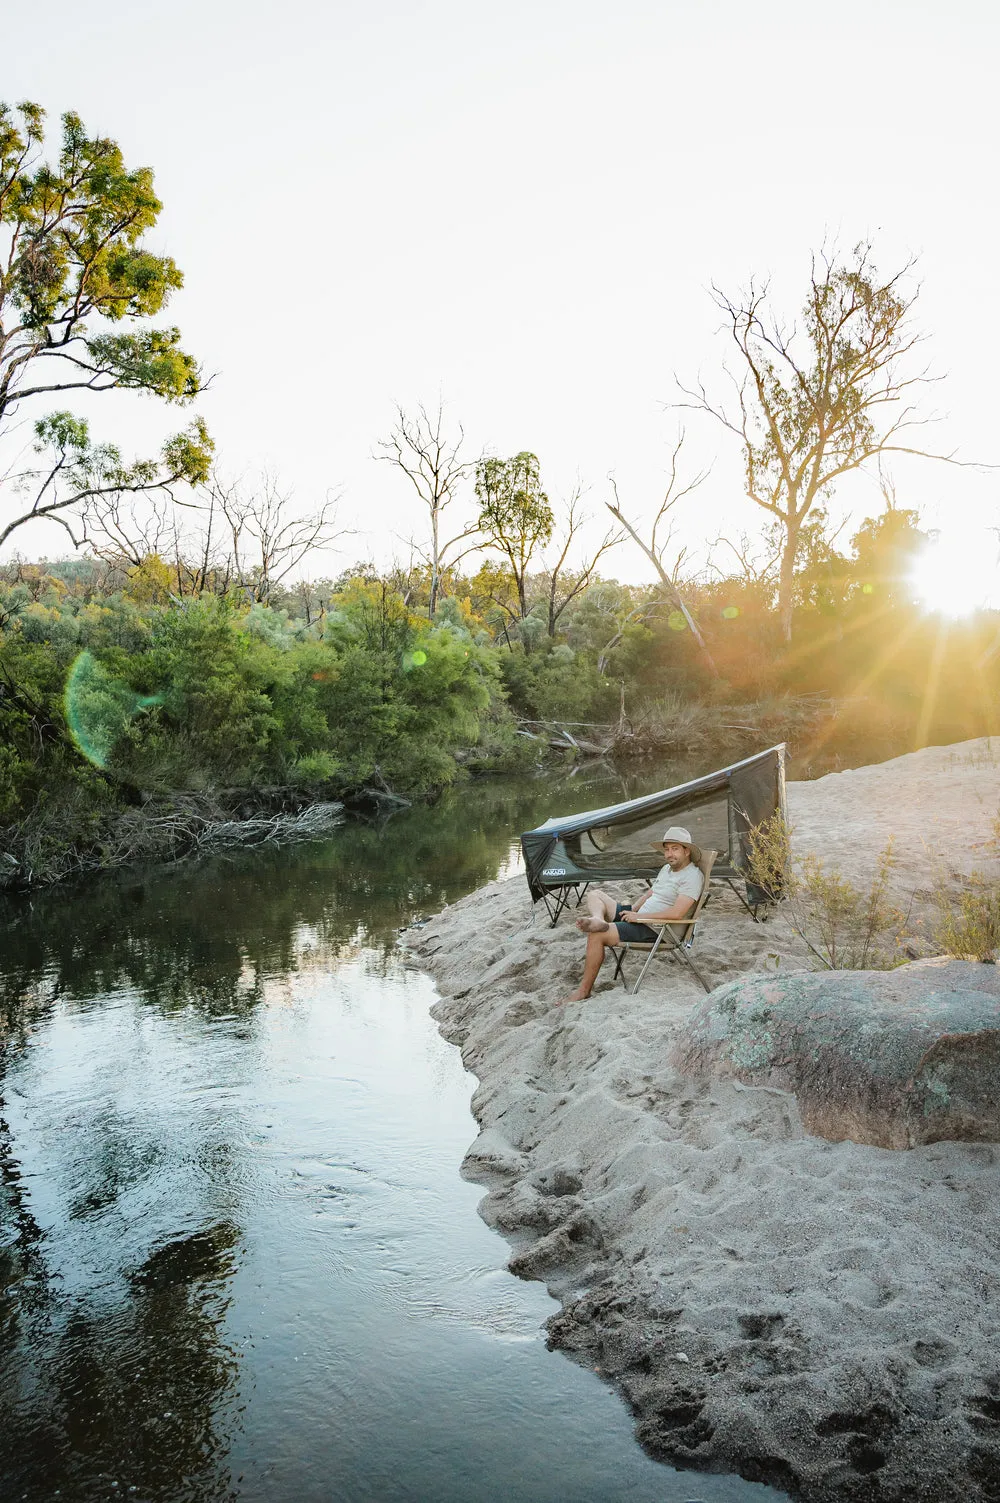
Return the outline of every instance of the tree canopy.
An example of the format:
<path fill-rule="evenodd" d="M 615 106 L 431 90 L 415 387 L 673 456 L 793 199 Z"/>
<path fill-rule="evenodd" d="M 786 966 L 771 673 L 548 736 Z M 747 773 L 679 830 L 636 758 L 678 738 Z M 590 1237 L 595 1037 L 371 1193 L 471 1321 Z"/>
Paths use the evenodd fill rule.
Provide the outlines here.
<path fill-rule="evenodd" d="M 825 253 L 814 259 L 799 324 L 788 325 L 770 310 L 768 285 L 755 283 L 735 298 L 715 288 L 715 296 L 737 355 L 732 378 L 736 388 L 735 407 L 712 399 L 703 385 L 681 388 L 686 405 L 709 414 L 741 441 L 747 498 L 775 518 L 781 534 L 778 607 L 784 641 L 791 641 L 794 572 L 807 518 L 828 499 L 837 480 L 887 454 L 902 453 L 945 459 L 951 456 L 927 454 L 911 435 L 929 419 L 919 417 L 913 401 L 916 391 L 930 379 L 923 371 L 911 368 L 907 359 L 921 341 L 909 318 L 918 293 L 905 287 L 910 264 L 886 278 L 877 272 L 871 246 L 862 243 L 842 262 Z"/>
<path fill-rule="evenodd" d="M 44 158 L 45 111 L 29 101 L 13 109 L 0 103 L 0 437 L 25 404 L 75 391 L 139 390 L 172 404 L 188 404 L 203 387 L 196 359 L 181 348 L 178 328 L 149 326 L 183 282 L 173 258 L 152 252 L 143 239 L 157 222 L 161 209 L 149 167 L 128 169 L 115 141 L 89 134 L 75 112 L 63 115 L 61 144 L 54 164 Z M 80 517 L 90 496 L 122 492 L 148 492 L 205 478 L 213 446 L 200 420 L 167 441 L 158 457 L 127 463 L 114 445 L 93 445 L 86 422 L 67 411 L 56 411 L 35 421 L 37 463 L 6 481 L 1 491 L 16 494 L 23 509 L 12 517 L 0 515 L 0 543 L 29 520 L 48 517 L 69 527 L 69 517 Z"/>
<path fill-rule="evenodd" d="M 475 489 L 480 508 L 479 528 L 487 544 L 502 553 L 508 561 L 515 586 L 522 620 L 528 615 L 526 579 L 531 560 L 539 546 L 544 546 L 552 536 L 555 520 L 548 497 L 541 487 L 539 459 L 532 453 L 524 451 L 508 459 L 487 457 L 476 464 Z"/>

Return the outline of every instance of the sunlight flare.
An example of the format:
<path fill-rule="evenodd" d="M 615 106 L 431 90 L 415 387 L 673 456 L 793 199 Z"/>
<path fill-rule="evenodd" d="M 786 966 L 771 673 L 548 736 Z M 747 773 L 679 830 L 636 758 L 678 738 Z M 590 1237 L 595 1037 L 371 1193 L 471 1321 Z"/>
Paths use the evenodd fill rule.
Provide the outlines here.
<path fill-rule="evenodd" d="M 1000 604 L 1000 567 L 996 534 L 984 531 L 981 537 L 971 537 L 967 532 L 959 534 L 932 533 L 926 546 L 916 559 L 910 578 L 916 598 L 929 610 L 953 618 L 969 615 L 977 609 Z"/>

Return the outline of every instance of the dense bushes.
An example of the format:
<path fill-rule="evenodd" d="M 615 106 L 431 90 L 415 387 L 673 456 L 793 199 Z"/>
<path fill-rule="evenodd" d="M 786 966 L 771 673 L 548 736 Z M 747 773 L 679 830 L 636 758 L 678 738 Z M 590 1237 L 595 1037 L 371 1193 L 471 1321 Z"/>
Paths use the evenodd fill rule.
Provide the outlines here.
<path fill-rule="evenodd" d="M 405 794 L 424 794 L 448 784 L 457 773 L 456 751 L 486 766 L 524 756 L 504 703 L 497 656 L 451 619 L 430 625 L 407 610 L 398 596 L 381 586 L 354 582 L 322 622 L 306 630 L 283 612 L 212 597 L 144 606 L 118 593 L 98 603 L 50 588 L 32 601 L 16 589 L 3 591 L 0 648 L 0 816 L 15 854 L 30 842 L 35 867 L 46 865 L 49 844 L 99 844 L 105 821 L 125 804 L 168 792 L 281 784 L 339 793 L 373 782 Z"/>
<path fill-rule="evenodd" d="M 540 743 L 517 735 L 517 720 L 614 725 L 622 754 L 651 755 L 682 750 L 740 754 L 781 738 L 793 741 L 798 774 L 890 756 L 919 745 L 1000 730 L 1000 637 L 996 612 L 949 625 L 919 609 L 887 567 L 858 556 L 800 582 L 793 649 L 780 646 L 770 589 L 761 580 L 719 580 L 685 585 L 688 603 L 720 672 L 713 678 L 680 613 L 664 609 L 652 588 L 597 580 L 578 593 L 553 627 L 545 577 L 527 580 L 528 617 L 517 619 L 497 605 L 497 570 L 481 569 L 467 580 L 450 576 L 430 622 L 421 572 L 382 578 L 365 566 L 335 581 L 275 592 L 268 606 L 222 590 L 179 598 L 171 593 L 172 576 L 154 555 L 134 568 L 81 559 L 49 566 L 15 564 L 0 571 L 0 821 L 8 853 L 30 852 L 39 869 L 68 845 L 99 852 L 121 807 L 171 795 L 278 786 L 324 797 L 368 786 L 419 796 L 445 787 L 460 770 L 519 766 L 537 756 Z"/>

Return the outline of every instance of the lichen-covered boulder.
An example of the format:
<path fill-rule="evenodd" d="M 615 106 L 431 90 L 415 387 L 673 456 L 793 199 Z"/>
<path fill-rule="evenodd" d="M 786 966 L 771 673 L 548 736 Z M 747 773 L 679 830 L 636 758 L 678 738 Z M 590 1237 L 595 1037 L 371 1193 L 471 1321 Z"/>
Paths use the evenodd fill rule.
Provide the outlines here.
<path fill-rule="evenodd" d="M 1000 967 L 945 958 L 917 962 L 888 972 L 794 972 L 782 976 L 750 977 L 717 988 L 694 1010 L 670 1058 L 685 1075 L 735 1077 L 745 1083 L 780 1087 L 795 1094 L 806 1131 L 834 1141 L 849 1139 L 896 1150 L 945 1139 L 1000 1141 Z"/>

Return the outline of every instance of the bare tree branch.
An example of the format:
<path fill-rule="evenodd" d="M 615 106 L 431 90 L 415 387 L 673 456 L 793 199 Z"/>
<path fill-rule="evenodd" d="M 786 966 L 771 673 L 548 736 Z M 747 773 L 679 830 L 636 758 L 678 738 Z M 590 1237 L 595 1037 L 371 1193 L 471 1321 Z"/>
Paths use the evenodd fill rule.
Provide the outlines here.
<path fill-rule="evenodd" d="M 209 506 L 217 510 L 229 533 L 234 575 L 250 601 L 268 604 L 277 585 L 302 564 L 312 550 L 329 547 L 338 539 L 350 534 L 338 525 L 337 512 L 339 497 L 331 496 L 311 512 L 297 515 L 290 511 L 291 492 L 282 490 L 276 477 L 265 471 L 253 487 L 241 481 L 226 482 L 214 473 L 205 489 Z"/>
<path fill-rule="evenodd" d="M 680 559 L 672 570 L 668 570 L 663 557 L 674 536 L 669 515 L 680 500 L 695 490 L 708 476 L 704 471 L 684 486 L 678 487 L 678 461 L 684 442 L 683 431 L 672 453 L 670 476 L 666 491 L 652 522 L 648 542 L 639 532 L 637 527 L 622 512 L 616 482 L 613 476 L 609 477 L 615 500 L 605 504 L 612 515 L 631 537 L 655 569 L 667 598 L 683 616 L 713 677 L 718 677 L 718 669 L 702 634 L 683 597 L 677 581 Z M 667 523 L 665 535 L 658 535 L 663 523 Z"/>
<path fill-rule="evenodd" d="M 421 404 L 415 417 L 408 414 L 400 404 L 396 408 L 396 423 L 388 438 L 378 443 L 382 453 L 376 457 L 391 463 L 407 477 L 430 517 L 430 545 L 427 552 L 431 575 L 428 615 L 433 618 L 444 572 L 475 549 L 469 548 L 456 557 L 450 551 L 467 539 L 480 536 L 476 525 L 468 525 L 445 542 L 441 536 L 442 518 L 447 507 L 452 504 L 462 481 L 474 467 L 475 461 L 460 459 L 465 432 L 459 425 L 457 437 L 449 437 L 445 431 L 443 401 L 439 400 L 436 411 L 431 413 Z"/>
<path fill-rule="evenodd" d="M 570 497 L 565 514 L 565 529 L 561 548 L 557 559 L 548 572 L 548 636 L 554 637 L 559 619 L 567 608 L 589 585 L 601 558 L 624 540 L 625 534 L 621 529 L 609 530 L 595 551 L 590 556 L 579 571 L 569 576 L 565 574 L 565 565 L 574 539 L 589 518 L 578 510 L 581 497 L 579 485 Z M 560 579 L 564 585 L 563 595 L 559 596 Z"/>

